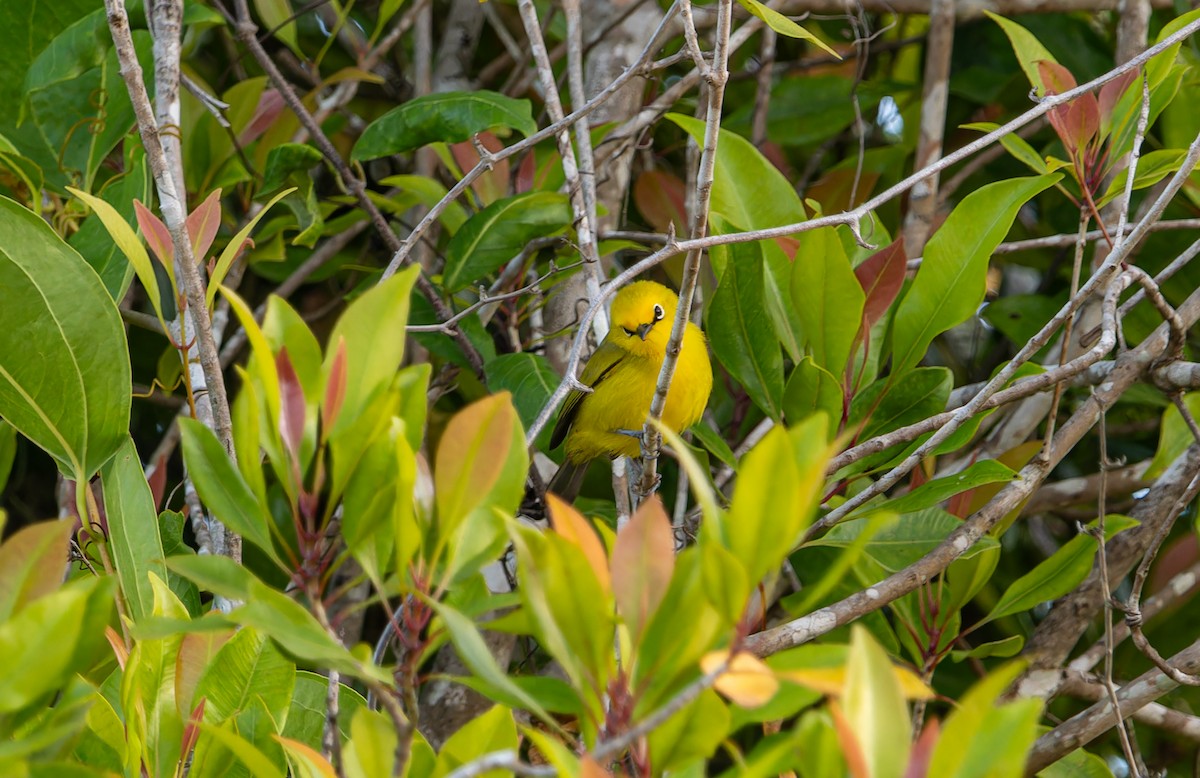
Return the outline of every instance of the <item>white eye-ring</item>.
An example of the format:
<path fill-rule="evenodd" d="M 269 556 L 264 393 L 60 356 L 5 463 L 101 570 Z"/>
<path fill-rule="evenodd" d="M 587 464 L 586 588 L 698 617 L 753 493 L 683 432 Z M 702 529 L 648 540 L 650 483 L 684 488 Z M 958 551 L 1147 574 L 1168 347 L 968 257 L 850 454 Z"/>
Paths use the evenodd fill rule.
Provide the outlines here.
<path fill-rule="evenodd" d="M 654 321 L 658 321 L 663 319 L 665 314 L 662 306 L 658 304 L 654 304 Z"/>

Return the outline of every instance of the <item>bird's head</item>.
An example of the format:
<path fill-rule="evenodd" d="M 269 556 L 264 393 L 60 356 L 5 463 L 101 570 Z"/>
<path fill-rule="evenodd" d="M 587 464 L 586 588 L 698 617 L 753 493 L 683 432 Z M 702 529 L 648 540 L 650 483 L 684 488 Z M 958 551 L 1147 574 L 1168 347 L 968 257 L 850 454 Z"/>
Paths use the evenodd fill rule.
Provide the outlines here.
<path fill-rule="evenodd" d="M 676 294 L 663 285 L 650 281 L 639 281 L 621 289 L 612 302 L 610 339 L 626 350 L 646 356 L 655 356 L 661 359 L 665 353 L 678 303 Z"/>

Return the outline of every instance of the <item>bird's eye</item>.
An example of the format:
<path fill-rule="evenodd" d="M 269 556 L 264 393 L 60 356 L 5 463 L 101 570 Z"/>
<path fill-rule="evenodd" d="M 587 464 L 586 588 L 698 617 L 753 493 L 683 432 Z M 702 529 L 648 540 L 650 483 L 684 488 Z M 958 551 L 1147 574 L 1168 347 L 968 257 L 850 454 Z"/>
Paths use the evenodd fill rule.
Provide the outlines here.
<path fill-rule="evenodd" d="M 665 314 L 662 306 L 658 304 L 654 304 L 654 321 L 658 321 L 663 319 Z"/>
<path fill-rule="evenodd" d="M 627 336 L 628 337 L 632 337 L 635 333 L 635 331 L 622 327 L 622 328 Z"/>

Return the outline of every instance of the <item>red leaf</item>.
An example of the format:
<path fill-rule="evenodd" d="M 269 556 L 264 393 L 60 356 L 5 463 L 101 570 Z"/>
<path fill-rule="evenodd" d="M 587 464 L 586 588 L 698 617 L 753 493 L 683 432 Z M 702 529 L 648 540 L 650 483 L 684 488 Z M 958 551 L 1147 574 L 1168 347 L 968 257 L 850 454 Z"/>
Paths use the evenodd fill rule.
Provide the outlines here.
<path fill-rule="evenodd" d="M 902 236 L 855 267 L 854 272 L 865 294 L 863 313 L 863 331 L 868 331 L 881 319 L 897 296 L 903 284 L 907 263 Z"/>
<path fill-rule="evenodd" d="M 532 153 L 527 153 L 523 157 L 518 165 L 514 184 L 515 192 L 519 194 L 531 191 L 533 188 L 536 169 L 536 159 Z"/>
<path fill-rule="evenodd" d="M 1045 60 L 1037 60 L 1037 65 L 1039 74 L 1045 87 L 1046 95 L 1063 93 L 1075 88 L 1077 83 L 1074 77 L 1068 69 L 1057 63 Z"/>
<path fill-rule="evenodd" d="M 1080 151 L 1085 150 L 1099 131 L 1100 118 L 1098 102 L 1095 96 L 1091 94 L 1085 94 L 1074 100 L 1069 105 L 1066 120 L 1066 127 L 1071 139 L 1074 148 Z"/>
<path fill-rule="evenodd" d="M 182 759 L 186 760 L 188 756 L 196 745 L 200 731 L 199 725 L 203 720 L 203 716 L 206 703 L 206 698 L 202 698 L 190 714 L 189 719 L 185 727 L 181 743 L 181 750 L 180 754 Z"/>
<path fill-rule="evenodd" d="M 152 466 L 147 476 L 147 480 L 152 493 L 152 497 L 156 511 L 161 510 L 165 490 L 167 470 L 167 463 L 168 457 L 165 451 Z"/>
<path fill-rule="evenodd" d="M 240 145 L 247 145 L 255 140 L 265 133 L 284 111 L 285 105 L 283 98 L 279 92 L 273 89 L 265 89 L 261 95 L 255 111 L 248 124 L 242 131 L 238 139 Z"/>
<path fill-rule="evenodd" d="M 347 376 L 347 353 L 344 337 L 339 336 L 337 350 L 331 364 L 321 411 L 321 420 L 323 435 L 327 435 L 336 422 L 346 394 Z"/>
<path fill-rule="evenodd" d="M 937 719 L 933 718 L 928 721 L 921 734 L 913 746 L 908 765 L 904 774 L 904 778 L 926 778 L 930 766 L 932 755 L 940 733 L 940 727 Z"/>
<path fill-rule="evenodd" d="M 673 574 L 675 557 L 673 530 L 660 500 L 656 494 L 644 502 L 618 534 L 614 543 L 610 565 L 613 591 L 618 608 L 634 636 L 638 636 L 661 603 Z"/>
<path fill-rule="evenodd" d="M 655 230 L 665 233 L 673 223 L 677 235 L 687 234 L 686 199 L 686 185 L 681 179 L 667 172 L 652 170 L 642 174 L 634 184 L 633 195 L 634 201 L 642 215 Z"/>
<path fill-rule="evenodd" d="M 1104 85 L 1100 90 L 1098 103 L 1100 115 L 1105 122 L 1111 122 L 1113 112 L 1117 104 L 1131 84 L 1140 79 L 1141 71 L 1140 69 L 1129 71 Z"/>
<path fill-rule="evenodd" d="M 510 170 L 510 163 L 507 159 L 494 163 L 490 170 L 484 172 L 471 186 L 481 201 L 486 205 L 492 203 L 508 194 Z M 481 157 L 472 142 L 463 142 L 449 145 L 450 151 L 464 174 L 479 163 Z M 503 149 L 503 144 L 493 133 L 486 131 L 478 134 L 478 140 L 484 148 L 493 153 Z"/>
<path fill-rule="evenodd" d="M 187 218 L 187 228 L 192 244 L 193 254 L 198 264 L 203 262 L 220 226 L 221 213 L 220 198 L 222 189 L 215 189 Z"/>
<path fill-rule="evenodd" d="M 305 418 L 305 400 L 299 379 L 284 347 L 276 357 L 276 366 L 279 378 L 281 406 L 280 410 L 279 431 L 286 448 L 291 452 L 297 462 L 303 437 Z"/>
<path fill-rule="evenodd" d="M 790 236 L 786 236 L 774 239 L 775 242 L 784 253 L 790 261 L 794 261 L 800 244 L 797 238 Z"/>
<path fill-rule="evenodd" d="M 134 204 L 136 217 L 143 236 L 151 250 L 165 268 L 171 266 L 173 262 L 173 243 L 170 235 L 164 223 L 139 201 L 135 199 Z"/>

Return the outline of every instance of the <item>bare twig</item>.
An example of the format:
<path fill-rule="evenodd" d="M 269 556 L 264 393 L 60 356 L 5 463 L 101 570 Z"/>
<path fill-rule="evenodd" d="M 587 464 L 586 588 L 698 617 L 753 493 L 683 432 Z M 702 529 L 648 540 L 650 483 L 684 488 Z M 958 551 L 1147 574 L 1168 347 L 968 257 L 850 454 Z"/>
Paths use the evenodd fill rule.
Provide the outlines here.
<path fill-rule="evenodd" d="M 728 77 L 729 38 L 732 13 L 732 0 L 722 0 L 718 7 L 718 19 L 715 32 L 713 63 L 708 72 L 707 87 L 708 99 L 704 139 L 696 182 L 695 210 L 691 227 L 691 238 L 696 239 L 703 237 L 707 231 L 709 203 L 712 191 L 725 87 Z M 661 445 L 661 434 L 653 423 L 662 418 L 670 387 L 682 348 L 684 334 L 690 321 L 692 304 L 700 273 L 701 249 L 688 251 L 684 265 L 678 306 L 643 433 L 643 469 L 639 492 L 645 496 L 657 487 L 657 459 Z"/>

